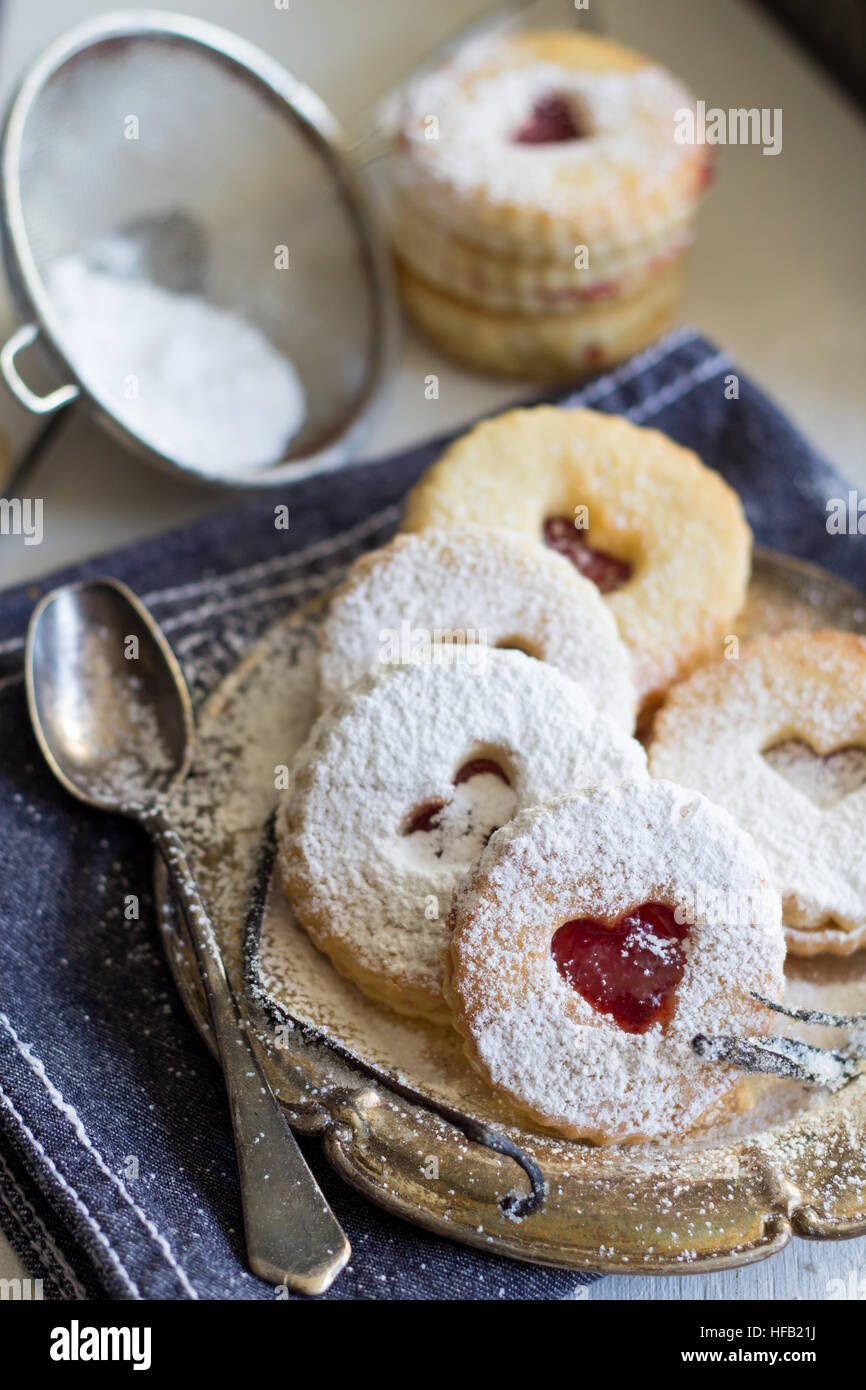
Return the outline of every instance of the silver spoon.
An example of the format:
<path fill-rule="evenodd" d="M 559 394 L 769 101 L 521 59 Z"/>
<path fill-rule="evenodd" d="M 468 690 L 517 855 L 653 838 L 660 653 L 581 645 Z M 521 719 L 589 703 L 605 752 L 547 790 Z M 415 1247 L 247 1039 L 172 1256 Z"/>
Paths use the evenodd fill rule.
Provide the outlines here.
<path fill-rule="evenodd" d="M 170 794 L 190 769 L 194 735 L 191 702 L 180 667 L 154 619 L 126 586 L 110 579 L 63 586 L 44 597 L 32 615 L 27 641 L 26 674 L 28 702 L 35 733 L 48 764 L 65 788 L 87 804 L 135 818 L 148 831 L 164 859 L 192 941 L 207 999 L 229 1099 L 240 1173 L 248 1259 L 255 1275 L 310 1295 L 325 1291 L 349 1259 L 350 1246 L 303 1157 L 286 1120 L 261 1071 L 227 979 L 218 943 L 167 808 Z"/>

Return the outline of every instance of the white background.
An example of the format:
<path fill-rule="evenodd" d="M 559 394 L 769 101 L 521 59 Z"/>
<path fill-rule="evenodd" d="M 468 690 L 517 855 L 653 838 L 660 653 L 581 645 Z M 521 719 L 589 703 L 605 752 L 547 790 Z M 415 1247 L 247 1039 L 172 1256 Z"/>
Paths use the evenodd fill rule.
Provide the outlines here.
<path fill-rule="evenodd" d="M 596 21 L 606 33 L 644 50 L 684 76 L 707 105 L 783 108 L 783 151 L 774 159 L 753 148 L 719 148 L 717 181 L 705 202 L 685 318 L 713 338 L 774 395 L 807 435 L 856 484 L 866 490 L 863 369 L 866 280 L 863 273 L 865 132 L 862 116 L 789 39 L 742 0 L 590 0 Z M 268 0 L 178 0 L 179 8 L 233 28 L 266 49 L 313 86 L 349 124 L 429 49 L 482 7 L 465 0 L 292 0 L 286 12 Z M 41 547 L 26 547 L 16 538 L 0 538 L 0 586 L 49 572 L 59 565 L 194 518 L 225 503 L 225 499 L 168 480 L 125 454 L 85 420 L 75 420 L 60 436 L 28 483 L 28 494 L 44 498 L 46 535 Z M 866 1239 L 838 1244 L 792 1243 L 780 1257 L 743 1270 L 685 1279 L 609 1278 L 588 1293 L 588 1298 L 822 1298 L 831 1278 L 866 1277 Z M 519 397 L 522 390 L 458 372 L 408 334 L 400 366 L 367 451 L 371 455 L 429 435 Z M 61 30 L 109 6 L 82 0 L 7 0 L 0 8 L 0 99 L 5 103 L 24 65 Z M 32 433 L 32 423 L 0 393 L 0 427 L 19 445 Z M 424 400 L 422 379 L 431 371 L 441 376 L 439 401 Z M 0 1276 L 12 1272 L 16 1261 L 0 1240 Z M 15 317 L 0 293 L 0 323 L 11 326 Z M 567 0 L 560 0 L 565 23 L 572 17 Z"/>

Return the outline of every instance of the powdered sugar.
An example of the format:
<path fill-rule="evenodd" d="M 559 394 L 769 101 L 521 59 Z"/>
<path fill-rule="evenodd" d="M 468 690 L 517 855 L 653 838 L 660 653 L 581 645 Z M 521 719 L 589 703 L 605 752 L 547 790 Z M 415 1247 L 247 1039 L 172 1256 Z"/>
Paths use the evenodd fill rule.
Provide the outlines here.
<path fill-rule="evenodd" d="M 738 1082 L 736 1072 L 697 1059 L 689 1044 L 697 1033 L 764 1031 L 768 1014 L 750 998 L 752 990 L 777 998 L 781 993 L 784 952 L 778 896 L 769 890 L 768 871 L 750 840 L 728 816 L 697 795 L 684 799 L 682 789 L 667 782 L 644 782 L 604 786 L 522 813 L 492 838 L 475 870 L 453 901 L 452 973 L 447 995 L 481 1071 L 538 1119 L 567 1134 L 605 1139 L 653 1138 L 688 1130 L 721 1105 Z M 697 882 L 754 897 L 766 914 L 741 924 L 715 919 L 692 922 L 685 945 L 686 962 L 672 1019 L 637 1034 L 624 1032 L 609 1016 L 598 1012 L 562 978 L 549 951 L 553 935 L 563 923 L 581 917 L 613 922 L 636 906 L 653 901 L 667 904 L 689 922 Z"/>
<path fill-rule="evenodd" d="M 419 641 L 415 656 L 410 646 L 413 633 L 422 638 L 434 630 L 483 635 L 476 640 L 517 647 L 550 663 L 581 685 L 592 703 L 629 731 L 633 728 L 636 699 L 628 652 L 619 637 L 615 621 L 596 587 L 560 557 L 513 534 L 472 526 L 461 530 L 430 529 L 398 537 L 386 547 L 359 560 L 333 599 L 321 631 L 319 654 L 320 696 L 323 705 L 349 686 L 367 669 L 391 659 L 388 635 L 409 628 L 410 648 L 401 660 L 425 659 L 426 646 Z"/>
<path fill-rule="evenodd" d="M 117 238 L 115 261 L 95 268 L 83 256 L 71 255 L 55 260 L 47 268 L 46 284 L 62 324 L 64 348 L 87 384 L 105 399 L 124 424 L 173 460 L 216 474 L 278 462 L 305 419 L 305 392 L 295 368 L 257 328 L 231 311 L 192 294 L 176 294 L 128 271 L 122 238 Z"/>
<path fill-rule="evenodd" d="M 318 723 L 296 760 L 292 788 L 281 811 L 282 868 L 294 907 L 313 939 L 352 978 L 375 996 L 408 1013 L 441 1012 L 441 954 L 445 939 L 445 921 L 453 889 L 504 809 L 504 791 L 522 808 L 599 779 L 641 775 L 645 767 L 643 750 L 592 709 L 582 691 L 553 668 L 517 652 L 483 649 L 479 666 L 462 656 L 449 668 L 406 666 L 364 680 Z M 429 844 L 425 830 L 406 833 L 414 812 L 430 804 L 451 807 L 442 823 L 441 840 Z M 507 775 L 509 788 L 495 778 L 472 778 L 461 791 L 454 778 L 466 762 L 479 756 L 495 760 Z M 466 824 L 467 807 L 477 796 L 471 824 Z"/>

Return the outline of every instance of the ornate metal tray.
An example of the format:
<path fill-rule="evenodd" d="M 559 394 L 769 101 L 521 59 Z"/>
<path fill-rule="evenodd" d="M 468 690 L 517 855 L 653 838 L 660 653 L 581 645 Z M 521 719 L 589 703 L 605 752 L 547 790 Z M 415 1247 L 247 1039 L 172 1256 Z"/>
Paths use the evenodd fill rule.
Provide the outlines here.
<path fill-rule="evenodd" d="M 767 1257 L 784 1246 L 793 1234 L 808 1238 L 838 1238 L 866 1233 L 866 1076 L 832 1097 L 777 1078 L 752 1079 L 753 1109 L 686 1142 L 599 1148 L 558 1139 L 527 1127 L 476 1075 L 462 1055 L 459 1040 L 446 1029 L 402 1018 L 374 1005 L 334 971 L 297 926 L 279 888 L 267 892 L 258 951 L 245 951 L 245 930 L 266 821 L 276 799 L 275 778 L 312 723 L 312 659 L 321 603 L 296 612 L 266 632 L 206 703 L 199 717 L 199 746 L 194 770 L 173 807 L 210 909 L 232 979 L 251 1001 L 250 1022 L 270 1080 L 296 1130 L 321 1135 L 329 1161 L 349 1183 L 382 1206 L 443 1236 L 526 1261 L 588 1270 L 645 1273 L 677 1273 L 729 1267 Z M 772 552 L 759 552 L 740 635 L 802 627 L 833 626 L 866 633 L 866 601 L 856 590 L 822 571 Z M 393 1090 L 282 1021 L 282 1009 L 330 1035 L 347 1051 L 436 1105 L 451 1107 L 504 1132 L 540 1165 L 548 1184 L 547 1199 L 536 1213 L 515 1221 L 500 1201 L 511 1190 L 527 1191 L 527 1178 L 510 1158 L 473 1144 L 437 1114 Z M 791 960 L 787 998 L 794 1003 L 851 1013 L 866 1008 L 866 951 L 849 959 Z M 171 967 L 191 1015 L 207 1040 L 205 1005 L 193 961 L 157 867 L 160 918 Z M 835 1038 L 792 1023 L 790 1031 L 829 1045 Z"/>

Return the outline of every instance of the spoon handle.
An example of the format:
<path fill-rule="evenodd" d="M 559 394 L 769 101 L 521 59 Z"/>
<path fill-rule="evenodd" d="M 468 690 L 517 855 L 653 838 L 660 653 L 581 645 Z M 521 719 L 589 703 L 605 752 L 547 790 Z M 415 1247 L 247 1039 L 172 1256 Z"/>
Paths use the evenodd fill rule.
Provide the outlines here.
<path fill-rule="evenodd" d="M 203 981 L 228 1094 L 239 1167 L 248 1258 L 253 1273 L 273 1284 L 284 1284 L 298 1292 L 317 1295 L 327 1289 L 350 1258 L 350 1246 L 304 1158 L 283 1113 L 265 1079 L 240 1016 L 211 922 L 200 896 L 179 836 L 162 809 L 146 819 L 181 907 Z"/>

